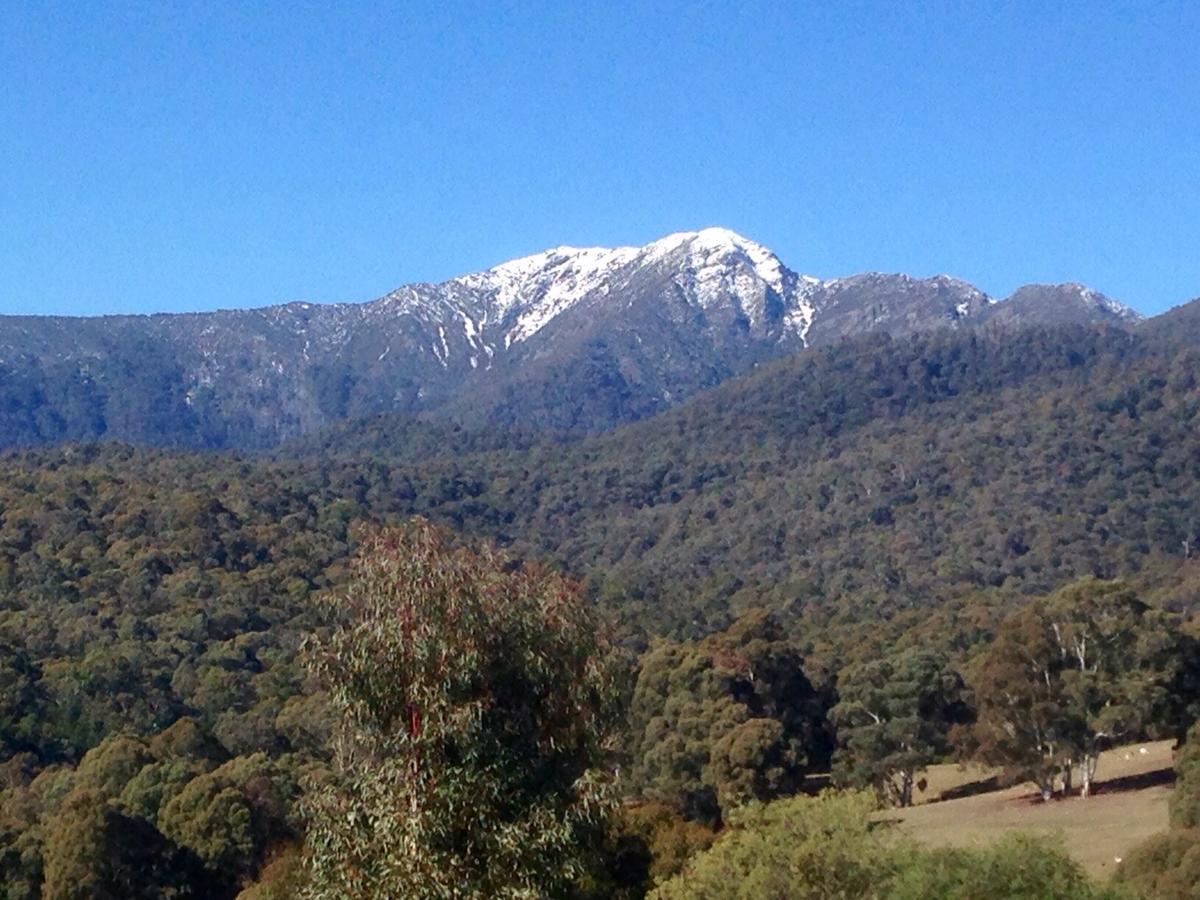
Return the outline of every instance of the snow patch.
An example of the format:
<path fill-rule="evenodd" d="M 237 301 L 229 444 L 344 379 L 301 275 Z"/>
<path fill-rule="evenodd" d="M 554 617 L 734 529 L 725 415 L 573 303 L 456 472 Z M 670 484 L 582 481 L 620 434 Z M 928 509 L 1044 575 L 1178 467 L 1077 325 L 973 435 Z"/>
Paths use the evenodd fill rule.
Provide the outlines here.
<path fill-rule="evenodd" d="M 447 368 L 450 352 L 446 337 L 445 326 L 438 325 L 438 333 L 441 345 L 442 354 L 438 354 L 436 348 L 434 350 L 435 354 L 438 358 L 443 368 Z"/>

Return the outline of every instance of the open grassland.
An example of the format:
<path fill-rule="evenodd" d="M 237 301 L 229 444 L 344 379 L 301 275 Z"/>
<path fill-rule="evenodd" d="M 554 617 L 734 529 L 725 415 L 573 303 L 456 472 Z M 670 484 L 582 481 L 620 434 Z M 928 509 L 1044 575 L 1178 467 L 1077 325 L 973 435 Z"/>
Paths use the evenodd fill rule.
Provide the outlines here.
<path fill-rule="evenodd" d="M 880 816 L 923 843 L 936 846 L 983 846 L 1014 830 L 1056 837 L 1090 874 L 1103 880 L 1113 873 L 1119 860 L 1144 839 L 1168 828 L 1168 801 L 1171 791 L 1172 741 L 1163 741 L 1115 749 L 1102 755 L 1099 765 L 1095 793 L 1089 798 L 1070 797 L 1043 803 L 1028 784 L 989 791 L 991 771 L 952 765 L 934 766 L 926 775 L 927 785 L 912 809 L 888 811 Z M 938 801 L 941 795 L 956 797 Z"/>

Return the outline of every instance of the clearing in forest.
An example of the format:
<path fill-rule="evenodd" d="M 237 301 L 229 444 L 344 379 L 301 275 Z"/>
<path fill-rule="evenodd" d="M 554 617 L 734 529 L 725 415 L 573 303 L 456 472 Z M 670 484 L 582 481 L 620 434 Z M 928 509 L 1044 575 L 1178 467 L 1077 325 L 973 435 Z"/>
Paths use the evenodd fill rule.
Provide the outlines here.
<path fill-rule="evenodd" d="M 1029 784 L 994 790 L 991 772 L 975 767 L 960 767 L 952 764 L 930 767 L 925 790 L 917 794 L 917 805 L 907 810 L 889 810 L 879 816 L 883 820 L 896 823 L 901 830 L 924 843 L 935 846 L 980 846 L 990 844 L 1011 830 L 1058 837 L 1067 851 L 1094 877 L 1106 879 L 1132 848 L 1153 834 L 1168 829 L 1168 802 L 1172 788 L 1172 740 L 1121 747 L 1102 754 L 1097 771 L 1097 783 L 1093 796 L 1084 800 L 1075 795 L 1043 803 Z"/>

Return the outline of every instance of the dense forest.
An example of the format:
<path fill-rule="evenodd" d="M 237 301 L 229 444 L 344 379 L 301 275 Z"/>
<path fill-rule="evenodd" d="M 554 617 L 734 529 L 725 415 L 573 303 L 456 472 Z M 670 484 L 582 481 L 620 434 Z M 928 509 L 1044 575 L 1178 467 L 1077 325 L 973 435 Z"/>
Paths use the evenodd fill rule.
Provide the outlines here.
<path fill-rule="evenodd" d="M 379 528 L 421 516 L 448 527 L 446 545 L 497 543 L 505 573 L 541 560 L 579 582 L 581 595 L 608 622 L 624 669 L 626 716 L 616 748 L 629 798 L 614 832 L 595 839 L 609 882 L 577 883 L 570 890 L 590 896 L 690 896 L 684 877 L 702 878 L 719 856 L 683 875 L 685 859 L 738 849 L 715 834 L 741 817 L 740 807 L 793 796 L 815 772 L 903 803 L 913 769 L 962 751 L 1054 789 L 1063 767 L 1087 766 L 1100 740 L 1089 701 L 1152 713 L 1121 719 L 1122 736 L 1178 735 L 1194 717 L 1194 614 L 1200 602 L 1200 383 L 1200 333 L 1185 309 L 1167 326 L 1129 331 L 1082 326 L 863 338 L 782 359 L 643 422 L 587 437 L 377 417 L 343 424 L 267 455 L 210 454 L 84 443 L 10 452 L 0 458 L 0 876 L 7 898 L 93 896 L 70 886 L 147 871 L 143 896 L 286 896 L 304 840 L 304 785 L 327 783 L 338 718 L 325 681 L 300 651 L 307 638 L 328 633 L 338 617 L 327 602 L 353 582 L 352 558 Z M 1054 696 L 1030 699 L 1071 714 L 1048 725 L 1072 736 L 1056 750 L 997 742 L 989 690 L 1009 676 L 995 646 L 1041 647 L 1053 658 L 1048 624 L 1116 622 L 1101 638 L 1121 648 L 1122 669 L 1088 671 L 1090 700 L 1077 695 L 1078 672 L 1045 669 Z M 854 704 L 892 684 L 940 684 L 936 698 L 888 697 L 897 709 L 927 709 L 917 758 L 889 760 Z M 885 874 L 902 884 L 910 865 L 935 865 L 910 854 Z M 744 829 L 778 827 L 761 808 Z M 852 798 L 840 820 L 859 838 Z"/>

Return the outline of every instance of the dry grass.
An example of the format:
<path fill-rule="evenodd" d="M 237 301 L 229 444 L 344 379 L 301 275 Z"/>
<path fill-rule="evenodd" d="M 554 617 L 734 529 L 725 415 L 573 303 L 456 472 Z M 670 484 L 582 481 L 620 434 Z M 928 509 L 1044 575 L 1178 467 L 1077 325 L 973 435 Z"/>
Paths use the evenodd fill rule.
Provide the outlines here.
<path fill-rule="evenodd" d="M 1093 876 L 1104 879 L 1115 870 L 1117 860 L 1146 838 L 1167 828 L 1172 742 L 1166 741 L 1116 749 L 1102 755 L 1098 769 L 1096 794 L 1086 800 L 1074 797 L 1042 803 L 1027 785 L 934 802 L 941 793 L 975 785 L 993 773 L 979 768 L 963 769 L 955 765 L 938 766 L 927 772 L 927 789 L 917 797 L 919 805 L 905 811 L 889 810 L 880 817 L 897 823 L 900 829 L 920 841 L 935 846 L 978 846 L 988 844 L 1004 834 L 1016 830 L 1059 838 L 1067 851 Z"/>

